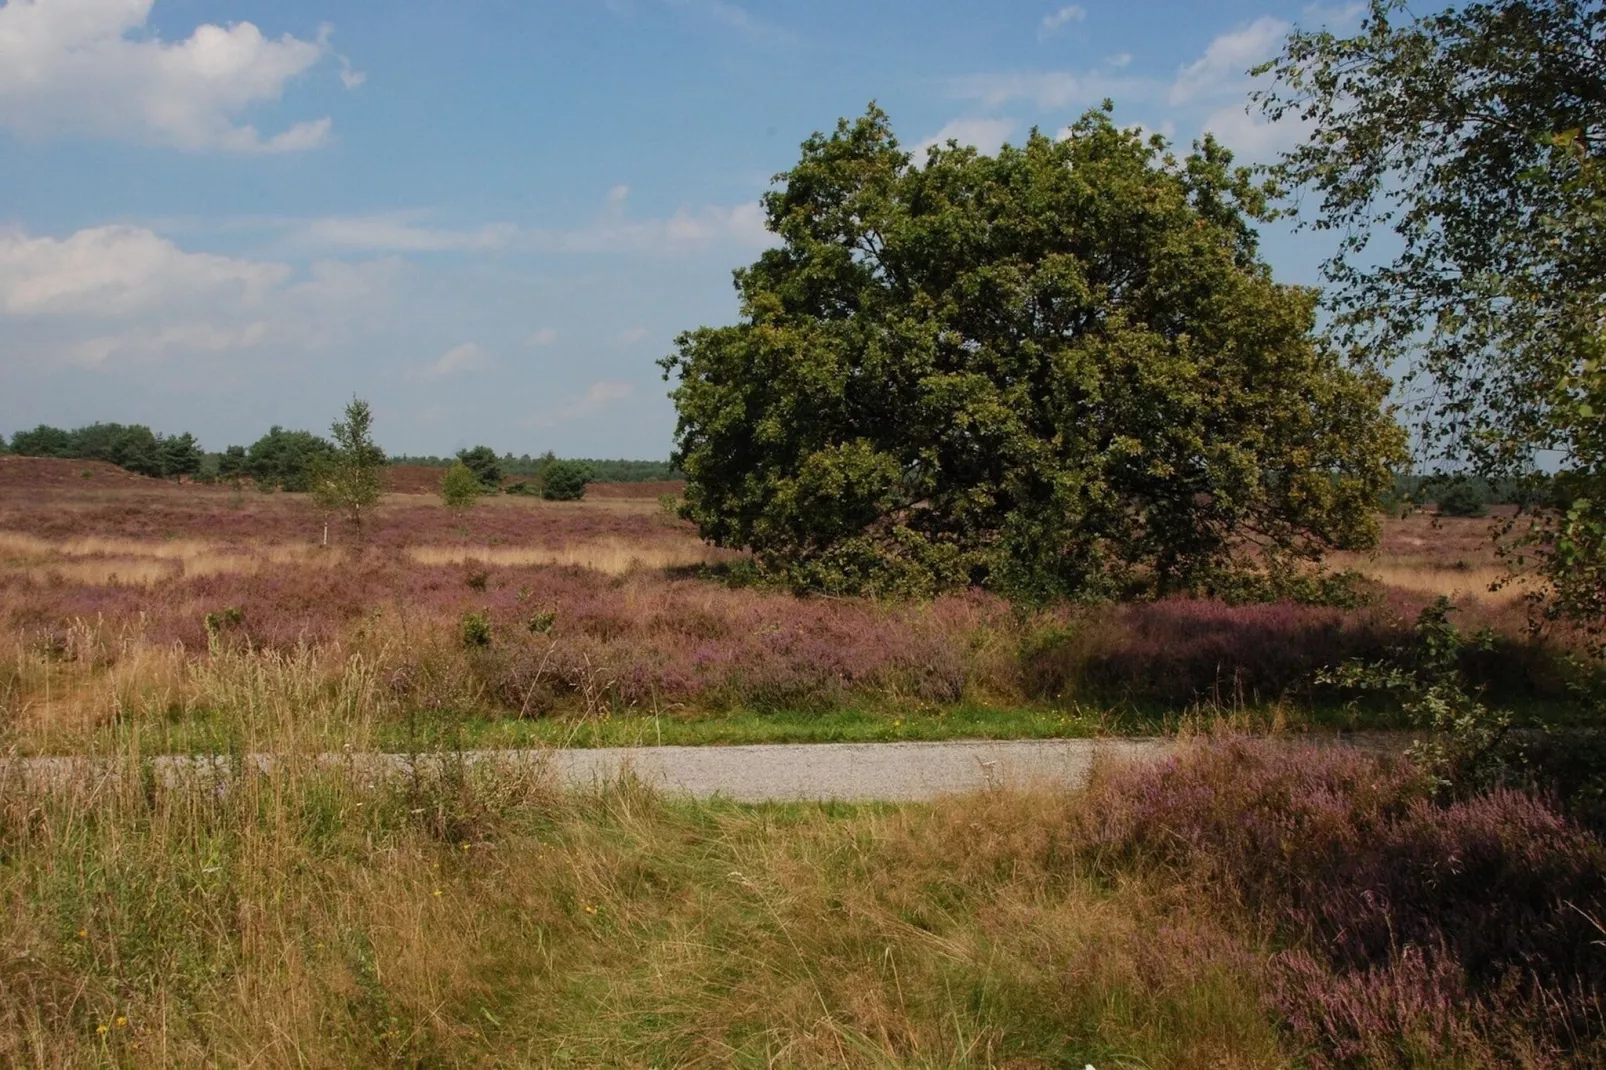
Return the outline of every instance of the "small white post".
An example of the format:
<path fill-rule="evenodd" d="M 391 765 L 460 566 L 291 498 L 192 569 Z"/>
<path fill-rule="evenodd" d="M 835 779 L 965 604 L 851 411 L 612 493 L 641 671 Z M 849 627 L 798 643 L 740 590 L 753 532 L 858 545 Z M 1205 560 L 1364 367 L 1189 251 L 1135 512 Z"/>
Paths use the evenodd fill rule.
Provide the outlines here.
<path fill-rule="evenodd" d="M 326 520 L 323 527 L 323 546 L 327 547 L 328 541 L 328 524 Z"/>

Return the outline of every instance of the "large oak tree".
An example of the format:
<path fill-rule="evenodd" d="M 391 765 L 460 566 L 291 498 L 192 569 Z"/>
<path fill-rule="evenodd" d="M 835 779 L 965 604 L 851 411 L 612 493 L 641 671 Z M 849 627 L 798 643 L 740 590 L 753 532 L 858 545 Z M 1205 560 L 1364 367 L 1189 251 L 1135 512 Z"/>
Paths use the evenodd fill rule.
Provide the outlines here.
<path fill-rule="evenodd" d="M 990 157 L 950 142 L 918 161 L 900 147 L 885 115 L 877 108 L 803 144 L 801 159 L 764 198 L 768 224 L 781 243 L 736 275 L 741 322 L 684 333 L 663 364 L 679 414 L 674 461 L 688 476 L 683 510 L 715 544 L 753 549 L 761 566 L 800 588 L 837 592 L 923 592 L 973 582 L 1018 595 L 1057 596 L 1199 589 L 1375 540 L 1375 503 L 1401 456 L 1403 436 L 1382 405 L 1388 385 L 1379 375 L 1352 371 L 1313 333 L 1316 293 L 1277 283 L 1258 254 L 1254 223 L 1265 195 L 1213 140 L 1178 158 L 1161 139 L 1115 128 L 1106 110 L 1089 113 L 1058 140 L 1037 134 Z"/>

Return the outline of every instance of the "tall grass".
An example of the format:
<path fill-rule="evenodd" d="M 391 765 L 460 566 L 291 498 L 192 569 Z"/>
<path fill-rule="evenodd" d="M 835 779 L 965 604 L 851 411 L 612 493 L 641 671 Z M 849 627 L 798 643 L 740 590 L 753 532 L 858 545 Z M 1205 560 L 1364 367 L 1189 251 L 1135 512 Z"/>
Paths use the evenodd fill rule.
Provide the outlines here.
<path fill-rule="evenodd" d="M 969 1067 L 1594 1066 L 1601 1053 L 1601 846 L 1527 799 L 1501 794 L 1464 807 L 1432 807 L 1409 768 L 1341 750 L 1263 753 L 1245 745 L 1208 746 L 1164 765 L 1106 769 L 1087 794 L 991 794 L 907 807 L 697 804 L 658 797 L 627 779 L 575 794 L 556 790 L 535 765 L 438 763 L 432 775 L 373 781 L 362 768 L 299 758 L 176 779 L 157 776 L 131 744 L 123 753 L 40 792 L 0 778 L 0 1062 L 31 1065 L 503 1065 Z"/>
<path fill-rule="evenodd" d="M 39 795 L 0 788 L 0 897 L 0 1060 L 33 1065 L 351 1065 L 489 1062 L 523 1065 L 1023 1066 L 1125 1060 L 1149 1066 L 1281 1066 L 1278 1032 L 1260 1008 L 1255 961 L 1220 921 L 1139 883 L 1115 890 L 1013 856 L 1020 840 L 1052 835 L 1054 807 L 1030 798 L 959 801 L 940 809 L 697 806 L 666 801 L 625 782 L 577 795 L 561 795 L 530 771 L 479 768 L 421 781 L 369 786 L 345 771 L 287 762 L 226 781 L 167 786 L 139 776 L 133 754 L 115 773 Z M 965 843 L 946 834 L 954 821 L 976 829 Z"/>

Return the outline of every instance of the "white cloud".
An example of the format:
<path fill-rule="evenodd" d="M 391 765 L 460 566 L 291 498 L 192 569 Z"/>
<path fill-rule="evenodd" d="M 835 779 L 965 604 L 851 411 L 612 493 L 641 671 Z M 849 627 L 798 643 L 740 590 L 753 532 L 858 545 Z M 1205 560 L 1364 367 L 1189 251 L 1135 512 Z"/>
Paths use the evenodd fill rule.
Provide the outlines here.
<path fill-rule="evenodd" d="M 517 235 L 517 227 L 506 223 L 493 223 L 466 230 L 430 227 L 420 224 L 420 213 L 392 213 L 377 215 L 315 219 L 298 226 L 293 235 L 300 242 L 312 245 L 403 252 L 420 252 L 495 248 L 505 245 Z"/>
<path fill-rule="evenodd" d="M 550 345 L 557 340 L 558 333 L 554 328 L 544 327 L 530 334 L 526 340 L 527 345 L 538 348 Z"/>
<path fill-rule="evenodd" d="M 450 348 L 425 370 L 425 375 L 431 377 L 444 377 L 479 369 L 485 366 L 487 360 L 486 355 L 480 346 L 472 342 L 464 342 Z"/>
<path fill-rule="evenodd" d="M 1301 142 L 1308 131 L 1308 126 L 1296 116 L 1287 116 L 1274 124 L 1248 111 L 1244 105 L 1221 108 L 1211 113 L 1202 124 L 1202 130 L 1214 133 L 1218 140 L 1244 161 L 1268 162 Z"/>
<path fill-rule="evenodd" d="M 186 149 L 265 153 L 305 150 L 326 142 L 331 126 L 329 118 L 296 123 L 266 138 L 254 126 L 237 120 L 251 106 L 279 100 L 287 83 L 314 65 L 327 52 L 326 31 L 312 41 L 286 35 L 276 40 L 266 38 L 253 23 L 201 24 L 186 39 L 172 44 L 144 31 L 154 0 L 9 0 L 0 10 L 0 124 L 36 137 L 83 132 Z"/>
<path fill-rule="evenodd" d="M 1168 93 L 1169 104 L 1178 105 L 1228 93 L 1242 92 L 1247 84 L 1249 69 L 1276 54 L 1291 28 L 1289 22 L 1269 16 L 1262 16 L 1249 24 L 1214 38 L 1199 59 L 1180 70 Z"/>
<path fill-rule="evenodd" d="M 1044 39 L 1056 33 L 1070 22 L 1081 22 L 1085 20 L 1087 13 L 1085 9 L 1079 5 L 1073 4 L 1065 6 L 1044 16 L 1040 23 L 1038 33 L 1039 39 Z"/>
<path fill-rule="evenodd" d="M 645 327 L 636 326 L 621 331 L 618 335 L 618 340 L 626 344 L 633 344 L 646 338 L 649 332 Z"/>
<path fill-rule="evenodd" d="M 1106 57 L 1105 62 L 1107 65 L 1115 69 L 1124 69 L 1129 66 L 1133 58 L 1132 54 L 1127 52 L 1121 52 Z"/>
<path fill-rule="evenodd" d="M 935 134 L 920 143 L 915 150 L 916 160 L 923 160 L 926 152 L 931 146 L 944 146 L 951 140 L 973 147 L 984 153 L 994 154 L 1014 132 L 1019 124 L 1014 118 L 1000 117 L 996 118 L 963 118 L 950 121 Z"/>
<path fill-rule="evenodd" d="M 122 315 L 203 300 L 213 303 L 256 303 L 291 276 L 289 265 L 186 252 L 148 229 L 126 226 L 105 226 L 81 230 L 62 240 L 49 237 L 32 238 L 21 232 L 0 232 L 0 311 L 11 315 L 64 314 L 102 317 Z"/>
<path fill-rule="evenodd" d="M 316 260 L 299 278 L 289 264 L 188 251 L 145 227 L 114 225 L 84 229 L 60 239 L 0 230 L 0 361 L 15 359 L 95 366 L 192 354 L 214 356 L 271 344 L 276 355 L 330 347 L 374 320 L 389 301 L 404 265 L 393 257 L 354 262 Z"/>

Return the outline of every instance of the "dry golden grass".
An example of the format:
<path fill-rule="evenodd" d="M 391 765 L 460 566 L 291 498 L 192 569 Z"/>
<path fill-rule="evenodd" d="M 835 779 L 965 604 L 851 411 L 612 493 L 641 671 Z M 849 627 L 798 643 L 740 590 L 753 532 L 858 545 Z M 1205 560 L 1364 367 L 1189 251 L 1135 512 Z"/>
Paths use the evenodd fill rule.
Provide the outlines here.
<path fill-rule="evenodd" d="M 1406 561 L 1362 561 L 1348 566 L 1378 580 L 1386 586 L 1421 594 L 1446 596 L 1458 600 L 1469 597 L 1492 603 L 1509 603 L 1521 600 L 1530 588 L 1521 584 L 1508 583 L 1495 590 L 1493 585 L 1510 578 L 1507 570 L 1499 566 L 1483 565 L 1459 569 Z"/>
<path fill-rule="evenodd" d="M 145 586 L 179 577 L 254 573 L 271 566 L 325 567 L 345 559 L 343 551 L 307 544 L 224 546 L 201 539 L 143 539 L 89 536 L 54 541 L 12 531 L 0 531 L 0 570 L 42 581 L 57 579 L 72 583 L 97 586 L 118 584 Z"/>
<path fill-rule="evenodd" d="M 615 575 L 638 569 L 659 569 L 711 563 L 726 559 L 731 555 L 691 540 L 663 545 L 641 545 L 615 539 L 608 539 L 557 547 L 517 546 L 472 547 L 422 546 L 408 548 L 408 556 L 417 563 L 427 565 L 451 565 L 474 564 L 507 567 L 542 565 L 577 566 Z"/>
<path fill-rule="evenodd" d="M 533 771 L 506 768 L 372 787 L 346 771 L 292 760 L 218 786 L 148 787 L 133 770 L 139 752 L 131 743 L 115 778 L 70 781 L 42 797 L 0 781 L 0 898 L 0 1063 L 49 1066 L 382 1065 L 925 1067 L 1147 1066 L 1153 1068 L 1278 1067 L 1290 1060 L 1260 1002 L 1265 950 L 1239 927 L 1172 890 L 1134 879 L 1111 888 L 1055 849 L 1071 831 L 1065 797 L 992 796 L 913 808 L 736 807 L 667 802 L 627 782 L 566 796 Z"/>

